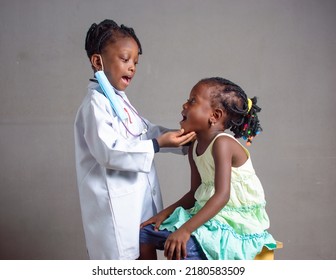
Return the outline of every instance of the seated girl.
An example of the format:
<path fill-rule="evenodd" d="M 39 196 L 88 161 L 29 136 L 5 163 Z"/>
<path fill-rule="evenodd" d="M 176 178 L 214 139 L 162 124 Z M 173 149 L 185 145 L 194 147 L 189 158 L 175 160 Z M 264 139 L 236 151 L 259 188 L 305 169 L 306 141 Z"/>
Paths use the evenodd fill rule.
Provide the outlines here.
<path fill-rule="evenodd" d="M 229 260 L 242 259 L 247 260 L 254 259 L 264 246 L 274 250 L 276 242 L 272 236 L 267 230 L 270 224 L 265 208 L 266 202 L 263 188 L 254 170 L 248 150 L 236 139 L 241 137 L 247 141 L 247 145 L 251 144 L 252 140 L 261 130 L 257 114 L 261 110 L 256 104 L 256 98 L 249 99 L 239 86 L 223 78 L 214 77 L 201 80 L 192 89 L 188 100 L 183 106 L 181 126 L 186 132 L 196 131 L 196 139 L 189 150 L 189 159 L 191 171 L 191 186 L 189 192 L 176 202 L 141 224 L 140 237 L 140 259 L 157 259 L 156 249 L 164 250 L 164 255 L 168 260 L 175 259 L 189 259 Z M 232 130 L 234 136 L 223 131 Z"/>

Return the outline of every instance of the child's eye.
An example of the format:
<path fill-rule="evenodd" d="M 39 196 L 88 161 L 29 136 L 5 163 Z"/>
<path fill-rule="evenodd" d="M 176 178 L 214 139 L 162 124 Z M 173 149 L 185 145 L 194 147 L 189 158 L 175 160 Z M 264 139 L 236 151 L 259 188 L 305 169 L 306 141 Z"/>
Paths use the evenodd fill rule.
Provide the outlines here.
<path fill-rule="evenodd" d="M 193 98 L 191 99 L 187 99 L 187 103 L 190 104 L 191 104 L 195 103 L 195 99 Z"/>

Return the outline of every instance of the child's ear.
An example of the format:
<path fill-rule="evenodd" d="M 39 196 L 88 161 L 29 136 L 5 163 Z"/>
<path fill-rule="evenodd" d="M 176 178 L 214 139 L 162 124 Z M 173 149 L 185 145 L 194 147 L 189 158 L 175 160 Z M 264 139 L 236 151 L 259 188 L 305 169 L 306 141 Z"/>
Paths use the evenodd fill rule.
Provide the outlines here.
<path fill-rule="evenodd" d="M 224 114 L 224 111 L 223 110 L 218 108 L 218 109 L 213 110 L 213 111 L 209 119 L 209 124 L 211 125 L 215 125 L 217 123 L 221 123 L 221 120 Z"/>
<path fill-rule="evenodd" d="M 218 108 L 214 110 L 213 113 L 213 117 L 212 117 L 216 122 L 223 118 L 226 114 L 222 109 Z"/>
<path fill-rule="evenodd" d="M 99 54 L 93 54 L 90 59 L 92 66 L 93 67 L 95 71 L 99 71 L 102 70 L 102 66 L 101 57 Z"/>

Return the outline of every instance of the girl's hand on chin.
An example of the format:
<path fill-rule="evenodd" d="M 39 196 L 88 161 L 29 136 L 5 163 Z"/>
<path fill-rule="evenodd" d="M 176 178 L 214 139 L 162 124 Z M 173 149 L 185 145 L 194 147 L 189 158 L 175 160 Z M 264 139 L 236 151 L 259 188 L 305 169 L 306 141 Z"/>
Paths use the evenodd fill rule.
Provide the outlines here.
<path fill-rule="evenodd" d="M 161 135 L 157 138 L 158 143 L 160 147 L 176 147 L 184 145 L 192 141 L 196 138 L 196 133 L 194 132 L 190 132 L 185 134 L 184 129 L 182 129 L 175 131 L 171 131 Z"/>

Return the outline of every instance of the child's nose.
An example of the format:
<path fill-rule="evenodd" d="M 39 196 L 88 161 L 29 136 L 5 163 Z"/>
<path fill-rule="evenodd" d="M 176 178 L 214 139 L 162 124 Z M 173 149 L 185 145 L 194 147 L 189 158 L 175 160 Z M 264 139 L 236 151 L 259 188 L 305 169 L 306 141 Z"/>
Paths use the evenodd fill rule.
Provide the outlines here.
<path fill-rule="evenodd" d="M 133 72 L 136 70 L 136 66 L 135 63 L 131 63 L 129 67 L 129 70 Z"/>

